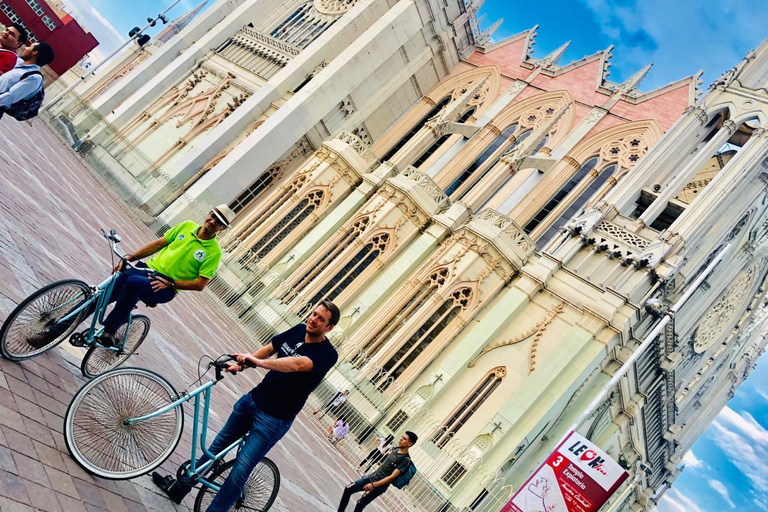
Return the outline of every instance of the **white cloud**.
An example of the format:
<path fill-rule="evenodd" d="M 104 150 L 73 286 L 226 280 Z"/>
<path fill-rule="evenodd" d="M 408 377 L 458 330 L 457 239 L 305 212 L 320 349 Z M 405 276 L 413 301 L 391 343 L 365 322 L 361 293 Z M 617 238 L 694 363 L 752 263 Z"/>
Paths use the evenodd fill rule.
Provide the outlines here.
<path fill-rule="evenodd" d="M 703 512 L 703 510 L 690 498 L 673 488 L 667 491 L 662 498 L 659 503 L 656 510 L 659 512 Z"/>
<path fill-rule="evenodd" d="M 706 467 L 705 463 L 700 459 L 696 457 L 692 450 L 690 450 L 683 456 L 683 462 L 686 468 L 695 469 Z"/>
<path fill-rule="evenodd" d="M 745 489 L 740 489 L 739 492 L 759 507 L 768 510 L 768 448 L 768 430 L 757 422 L 753 416 L 747 412 L 737 412 L 729 407 L 725 407 L 718 416 L 712 426 L 712 438 L 732 464 L 734 464 L 749 482 L 750 486 Z M 714 485 L 713 489 L 718 490 Z"/>
<path fill-rule="evenodd" d="M 768 18 L 768 2 L 758 2 L 747 0 L 734 0 L 730 2 L 702 2 L 695 0 L 683 0 L 672 2 L 665 0 L 628 0 L 619 4 L 605 0 L 582 0 L 592 11 L 602 31 L 615 45 L 613 70 L 621 70 L 621 78 L 627 78 L 648 62 L 654 62 L 654 68 L 645 83 L 643 89 L 655 88 L 693 73 L 700 69 L 705 69 L 705 86 L 727 69 L 735 65 L 749 48 L 755 47 L 765 35 L 764 20 Z"/>
<path fill-rule="evenodd" d="M 709 481 L 709 485 L 726 501 L 731 508 L 735 508 L 735 505 L 731 499 L 730 495 L 728 490 L 723 483 L 718 480 L 713 479 Z"/>

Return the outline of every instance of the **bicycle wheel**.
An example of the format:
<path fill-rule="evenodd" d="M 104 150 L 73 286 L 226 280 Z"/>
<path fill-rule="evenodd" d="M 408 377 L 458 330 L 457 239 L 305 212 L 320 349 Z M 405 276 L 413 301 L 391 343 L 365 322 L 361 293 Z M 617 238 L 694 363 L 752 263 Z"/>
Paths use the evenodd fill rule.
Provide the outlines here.
<path fill-rule="evenodd" d="M 105 479 L 130 479 L 152 471 L 165 461 L 175 449 L 180 439 L 183 428 L 183 409 L 178 406 L 165 413 L 138 423 L 127 425 L 123 423 L 125 419 L 139 417 L 158 410 L 176 399 L 179 394 L 165 378 L 149 370 L 128 367 L 116 369 L 101 375 L 86 383 L 74 396 L 67 410 L 64 421 L 64 436 L 66 446 L 76 463 L 89 473 Z"/>
<path fill-rule="evenodd" d="M 81 372 L 87 378 L 92 378 L 104 373 L 118 366 L 127 360 L 136 350 L 146 337 L 150 328 L 150 322 L 149 318 L 143 315 L 133 315 L 130 325 L 130 330 L 126 339 L 122 354 L 113 350 L 98 348 L 95 344 L 90 346 L 83 359 L 81 365 Z M 118 329 L 116 335 L 117 339 L 122 340 L 125 334 L 127 323 Z"/>
<path fill-rule="evenodd" d="M 242 495 L 229 511 L 243 511 L 266 512 L 273 504 L 277 496 L 280 484 L 280 478 L 279 471 L 275 463 L 265 457 L 254 469 L 249 477 Z M 198 493 L 194 505 L 194 512 L 204 512 L 209 506 L 215 496 L 216 492 L 203 485 Z M 235 460 L 229 460 L 212 473 L 205 479 L 220 487 L 226 479 L 235 464 Z"/>
<path fill-rule="evenodd" d="M 43 353 L 59 344 L 76 328 L 86 315 L 85 309 L 66 323 L 69 325 L 61 325 L 58 332 L 49 329 L 57 321 L 91 297 L 92 293 L 91 289 L 85 282 L 78 280 L 63 280 L 43 287 L 22 301 L 10 314 L 0 329 L 0 353 L 4 358 L 16 361 L 27 359 Z"/>

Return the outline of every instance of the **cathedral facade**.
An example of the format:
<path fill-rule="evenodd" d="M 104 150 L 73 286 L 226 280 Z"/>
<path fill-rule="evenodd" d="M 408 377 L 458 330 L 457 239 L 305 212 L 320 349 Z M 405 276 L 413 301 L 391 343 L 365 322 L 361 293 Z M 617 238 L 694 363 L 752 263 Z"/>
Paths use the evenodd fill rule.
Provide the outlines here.
<path fill-rule="evenodd" d="M 768 44 L 763 44 L 699 96 L 697 75 L 649 92 L 638 90 L 649 65 L 619 84 L 608 79 L 612 48 L 564 65 L 559 62 L 567 45 L 542 58 L 533 57 L 536 27 L 497 43 L 477 28 L 478 2 L 413 0 L 221 0 L 145 58 L 126 57 L 102 77 L 77 89 L 80 100 L 55 107 L 51 121 L 66 127 L 84 158 L 103 162 L 142 217 L 158 229 L 227 201 L 239 217 L 223 241 L 227 259 L 211 288 L 260 344 L 284 327 L 300 322 L 318 300 L 332 299 L 343 311 L 333 339 L 342 357 L 317 394 L 319 404 L 341 389 L 350 391 L 344 411 L 354 427 L 348 450 L 362 450 L 373 436 L 416 431 L 422 439 L 412 451 L 420 479 L 395 498 L 416 510 L 497 510 L 537 466 L 658 321 L 646 304 L 657 299 L 664 309 L 689 292 L 691 298 L 580 430 L 631 473 L 605 510 L 650 510 L 679 474 L 682 458 L 749 374 L 765 344 L 762 336 L 768 256 L 768 137 Z M 722 250 L 725 258 L 698 289 L 689 287 Z"/>

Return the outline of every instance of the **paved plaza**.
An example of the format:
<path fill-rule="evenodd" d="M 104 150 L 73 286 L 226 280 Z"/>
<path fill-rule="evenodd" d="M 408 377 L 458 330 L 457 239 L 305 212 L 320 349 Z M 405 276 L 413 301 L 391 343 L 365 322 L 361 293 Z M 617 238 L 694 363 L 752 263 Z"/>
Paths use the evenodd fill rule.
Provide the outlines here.
<path fill-rule="evenodd" d="M 0 320 L 4 320 L 17 303 L 40 286 L 64 278 L 81 278 L 93 284 L 102 281 L 110 268 L 108 246 L 99 233 L 99 227 L 115 228 L 123 238 L 122 250 L 129 252 L 153 238 L 148 228 L 131 221 L 120 205 L 114 202 L 68 149 L 38 119 L 31 124 L 6 118 L 0 124 Z M 89 476 L 72 461 L 65 447 L 62 432 L 62 418 L 73 393 L 84 383 L 79 367 L 83 351 L 64 343 L 46 354 L 18 364 L 0 358 L 0 512 L 45 511 L 145 511 L 190 510 L 196 493 L 192 493 L 183 506 L 176 506 L 158 493 L 147 476 L 131 481 L 109 481 Z M 146 311 L 152 322 L 151 334 L 127 365 L 149 368 L 163 374 L 180 390 L 197 378 L 198 357 L 246 350 L 247 338 L 234 328 L 220 305 L 207 294 L 186 292 L 171 304 Z M 343 486 L 357 476 L 352 465 L 326 440 L 317 426 L 302 412 L 288 435 L 269 455 L 279 466 L 282 480 L 275 511 L 335 511 Z M 218 430 L 234 402 L 261 378 L 255 370 L 222 381 L 213 391 L 212 430 Z M 184 436 L 174 455 L 162 467 L 171 472 L 189 456 L 192 406 L 187 404 Z M 386 510 L 376 503 L 367 509 L 376 512 Z"/>

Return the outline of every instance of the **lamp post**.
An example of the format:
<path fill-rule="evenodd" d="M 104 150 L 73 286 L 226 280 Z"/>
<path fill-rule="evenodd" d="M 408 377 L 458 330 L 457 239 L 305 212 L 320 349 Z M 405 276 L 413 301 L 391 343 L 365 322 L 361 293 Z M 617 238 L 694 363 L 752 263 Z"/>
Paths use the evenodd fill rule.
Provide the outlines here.
<path fill-rule="evenodd" d="M 180 0 L 175 0 L 165 11 L 153 18 L 147 17 L 148 24 L 139 30 L 133 29 L 129 34 L 130 38 L 126 42 L 111 53 L 103 60 L 99 63 L 91 67 L 89 71 L 81 76 L 79 81 L 74 82 L 57 96 L 45 104 L 41 109 L 42 112 L 47 111 L 60 101 L 62 98 L 71 92 L 82 82 L 92 75 L 107 62 L 118 53 L 135 40 L 140 40 L 140 44 L 146 43 L 150 38 L 142 33 L 147 29 L 153 26 L 160 20 L 164 23 L 168 21 L 165 15 L 174 7 L 182 1 Z"/>

